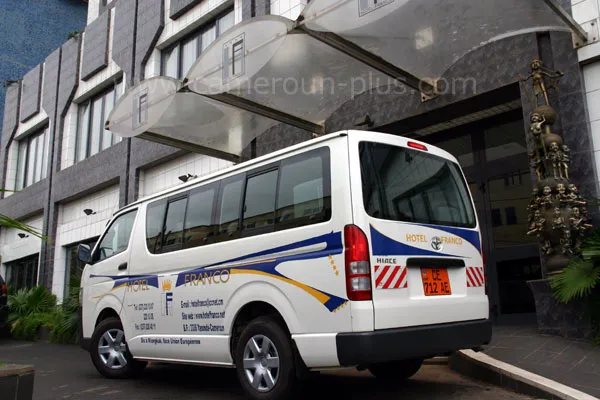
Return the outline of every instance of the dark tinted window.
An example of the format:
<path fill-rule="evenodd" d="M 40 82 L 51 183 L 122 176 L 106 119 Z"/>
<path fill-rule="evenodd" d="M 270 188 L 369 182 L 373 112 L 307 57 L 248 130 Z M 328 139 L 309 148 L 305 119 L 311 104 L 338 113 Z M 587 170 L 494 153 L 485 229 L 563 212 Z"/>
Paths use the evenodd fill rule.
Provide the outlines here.
<path fill-rule="evenodd" d="M 175 250 L 181 248 L 185 214 L 187 201 L 187 197 L 169 202 L 167 209 L 167 213 L 165 222 L 164 235 L 162 247 L 162 252 Z"/>
<path fill-rule="evenodd" d="M 146 227 L 147 248 L 152 253 L 159 252 L 162 245 L 162 230 L 166 208 L 166 201 L 151 203 L 147 208 Z"/>
<path fill-rule="evenodd" d="M 243 223 L 244 229 L 250 229 L 266 227 L 274 225 L 274 218 L 277 182 L 278 174 L 278 170 L 274 170 L 248 178 L 246 186 L 246 190 L 243 219 Z"/>
<path fill-rule="evenodd" d="M 239 225 L 240 211 L 240 205 L 244 180 L 244 176 L 234 178 L 233 180 L 227 180 L 223 182 L 220 195 L 221 199 L 218 214 L 219 234 L 218 241 L 228 240 L 239 236 L 240 229 Z"/>
<path fill-rule="evenodd" d="M 287 229 L 321 222 L 329 220 L 331 213 L 329 158 L 329 148 L 324 148 L 282 161 L 281 166 L 281 175 L 278 195 L 277 230 Z"/>
<path fill-rule="evenodd" d="M 192 192 L 189 197 L 185 223 L 183 248 L 189 248 L 205 245 L 215 233 L 216 227 L 212 225 L 212 215 L 214 202 L 216 195 L 216 191 L 213 187 L 209 189 L 201 189 L 200 191 Z"/>
<path fill-rule="evenodd" d="M 361 169 L 364 204 L 365 209 L 370 216 L 382 219 L 441 225 L 469 227 L 475 227 L 475 219 L 469 193 L 458 165 L 452 162 L 425 152 L 406 148 L 377 143 L 364 142 L 360 144 Z"/>

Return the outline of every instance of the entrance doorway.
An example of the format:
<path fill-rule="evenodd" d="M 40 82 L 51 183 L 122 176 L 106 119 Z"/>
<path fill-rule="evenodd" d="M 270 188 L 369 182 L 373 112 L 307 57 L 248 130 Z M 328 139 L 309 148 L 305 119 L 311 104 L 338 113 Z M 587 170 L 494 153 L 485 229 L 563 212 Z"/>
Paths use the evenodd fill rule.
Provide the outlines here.
<path fill-rule="evenodd" d="M 487 268 L 491 312 L 493 319 L 510 319 L 512 315 L 535 313 L 534 299 L 525 281 L 541 278 L 541 265 L 539 255 L 539 248 L 535 237 L 527 236 L 528 220 L 527 208 L 533 188 L 528 162 L 526 140 L 521 109 L 485 120 L 428 136 L 419 139 L 445 149 L 457 157 L 466 175 L 475 203 L 480 223 Z"/>

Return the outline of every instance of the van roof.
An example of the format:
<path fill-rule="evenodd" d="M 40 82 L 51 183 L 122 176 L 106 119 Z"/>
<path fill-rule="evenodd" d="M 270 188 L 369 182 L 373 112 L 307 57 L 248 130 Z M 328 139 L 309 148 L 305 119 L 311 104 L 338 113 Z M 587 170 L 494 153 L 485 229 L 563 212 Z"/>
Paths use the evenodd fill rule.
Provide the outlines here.
<path fill-rule="evenodd" d="M 278 157 L 287 153 L 291 152 L 339 137 L 347 134 L 348 130 L 345 130 L 325 135 L 273 152 L 267 154 L 247 161 L 242 162 L 231 167 L 193 179 L 180 185 L 173 187 L 139 199 L 117 210 L 113 215 L 119 214 L 123 211 L 143 203 L 187 188 L 191 188 L 198 184 L 235 171 Z M 373 133 L 375 132 L 363 131 L 366 133 Z"/>

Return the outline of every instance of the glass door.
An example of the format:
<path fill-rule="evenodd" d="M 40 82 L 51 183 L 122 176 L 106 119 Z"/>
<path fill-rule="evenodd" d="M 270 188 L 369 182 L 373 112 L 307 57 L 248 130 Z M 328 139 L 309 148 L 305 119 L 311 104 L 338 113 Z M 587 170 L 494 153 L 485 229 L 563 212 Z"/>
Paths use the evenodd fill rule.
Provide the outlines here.
<path fill-rule="evenodd" d="M 519 114 L 512 114 L 512 118 L 508 117 L 493 121 L 484 121 L 460 128 L 461 132 L 456 131 L 438 134 L 431 143 L 448 151 L 457 157 L 469 184 L 479 219 L 486 258 L 491 314 L 496 317 L 518 314 L 535 313 L 533 297 L 525 281 L 541 278 L 541 265 L 539 255 L 539 248 L 535 238 L 526 235 L 528 224 L 527 206 L 532 192 L 533 185 L 528 163 L 526 144 L 526 135 L 522 118 Z"/>

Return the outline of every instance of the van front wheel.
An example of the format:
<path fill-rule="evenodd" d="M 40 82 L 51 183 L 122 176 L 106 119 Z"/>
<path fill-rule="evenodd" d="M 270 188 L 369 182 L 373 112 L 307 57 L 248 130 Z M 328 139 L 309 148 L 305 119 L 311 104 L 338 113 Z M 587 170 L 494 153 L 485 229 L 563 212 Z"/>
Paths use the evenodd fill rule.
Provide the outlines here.
<path fill-rule="evenodd" d="M 128 378 L 137 375 L 146 365 L 146 363 L 135 360 L 129 351 L 125 338 L 123 327 L 121 322 L 118 318 L 112 317 L 104 320 L 99 323 L 93 333 L 90 348 L 90 353 L 92 361 L 97 370 L 104 376 L 108 378 Z"/>
<path fill-rule="evenodd" d="M 235 353 L 235 362 L 237 370 L 238 378 L 245 392 L 252 400 L 265 400 L 286 399 L 291 397 L 296 378 L 295 372 L 294 355 L 289 337 L 280 325 L 273 319 L 266 317 L 261 317 L 251 321 L 242 332 L 238 341 Z"/>
<path fill-rule="evenodd" d="M 408 379 L 417 373 L 422 364 L 423 360 L 419 359 L 415 359 L 411 360 L 406 360 L 389 362 L 370 365 L 368 368 L 371 373 L 379 379 L 389 381 L 405 380 Z"/>

